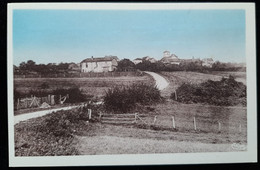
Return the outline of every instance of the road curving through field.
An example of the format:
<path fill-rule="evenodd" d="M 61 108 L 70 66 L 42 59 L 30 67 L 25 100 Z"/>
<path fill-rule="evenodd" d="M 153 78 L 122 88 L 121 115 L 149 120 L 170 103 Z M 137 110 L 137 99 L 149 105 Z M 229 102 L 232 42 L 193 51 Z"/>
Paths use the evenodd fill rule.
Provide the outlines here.
<path fill-rule="evenodd" d="M 144 72 L 152 76 L 156 82 L 156 85 L 159 90 L 162 90 L 166 88 L 167 86 L 168 88 L 169 83 L 165 78 L 158 74 L 153 72 L 145 71 Z"/>

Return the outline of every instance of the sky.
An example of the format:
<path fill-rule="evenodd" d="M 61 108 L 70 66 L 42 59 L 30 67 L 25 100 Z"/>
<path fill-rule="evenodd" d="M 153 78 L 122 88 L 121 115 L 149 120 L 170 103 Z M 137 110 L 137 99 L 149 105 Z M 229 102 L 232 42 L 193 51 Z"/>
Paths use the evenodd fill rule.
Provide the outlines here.
<path fill-rule="evenodd" d="M 13 60 L 15 65 L 19 65 L 22 61 L 32 60 L 39 64 L 67 62 L 73 62 L 78 63 L 87 58 L 92 57 L 102 57 L 106 55 L 114 55 L 119 57 L 119 59 L 127 58 L 132 60 L 139 57 L 149 56 L 159 60 L 163 55 L 163 51 L 167 50 L 176 55 L 181 59 L 198 58 L 206 58 L 211 57 L 215 60 L 226 62 L 245 62 L 245 10 L 30 10 L 17 10 L 16 8 L 13 12 Z"/>

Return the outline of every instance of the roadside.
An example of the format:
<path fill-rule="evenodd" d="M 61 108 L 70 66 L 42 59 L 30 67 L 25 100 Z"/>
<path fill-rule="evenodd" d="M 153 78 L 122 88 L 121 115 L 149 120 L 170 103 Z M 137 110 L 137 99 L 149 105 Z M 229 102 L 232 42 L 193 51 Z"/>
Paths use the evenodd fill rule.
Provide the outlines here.
<path fill-rule="evenodd" d="M 28 120 L 34 118 L 35 118 L 46 115 L 46 114 L 50 114 L 50 113 L 59 111 L 60 110 L 67 110 L 72 109 L 78 107 L 78 105 L 76 106 L 70 106 L 58 108 L 46 110 L 33 112 L 28 113 L 14 116 L 14 124 L 16 124 L 22 121 Z"/>

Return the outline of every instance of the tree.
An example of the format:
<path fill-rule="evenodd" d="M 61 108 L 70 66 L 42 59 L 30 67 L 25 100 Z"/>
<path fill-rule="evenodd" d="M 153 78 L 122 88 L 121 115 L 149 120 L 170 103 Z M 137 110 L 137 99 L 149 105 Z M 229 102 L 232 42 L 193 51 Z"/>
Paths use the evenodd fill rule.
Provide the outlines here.
<path fill-rule="evenodd" d="M 118 62 L 118 66 L 117 67 L 118 71 L 122 71 L 135 70 L 136 68 L 135 64 L 130 60 L 128 59 L 124 59 Z"/>

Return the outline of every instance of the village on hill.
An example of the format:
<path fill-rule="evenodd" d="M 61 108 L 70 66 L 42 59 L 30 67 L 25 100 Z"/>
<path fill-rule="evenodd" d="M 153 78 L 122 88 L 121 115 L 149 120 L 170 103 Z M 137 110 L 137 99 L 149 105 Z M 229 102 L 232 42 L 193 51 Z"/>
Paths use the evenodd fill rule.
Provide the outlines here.
<path fill-rule="evenodd" d="M 160 60 L 157 60 L 153 57 L 147 56 L 140 58 L 135 58 L 134 60 L 126 59 L 125 58 L 120 60 L 117 56 L 111 55 L 106 56 L 102 57 L 95 57 L 93 56 L 85 59 L 79 63 L 73 63 L 75 62 L 67 63 L 62 62 L 58 64 L 54 63 L 50 63 L 46 65 L 42 64 L 36 64 L 33 60 L 28 60 L 27 63 L 23 62 L 18 66 L 14 66 L 14 74 L 17 75 L 40 74 L 42 75 L 54 73 L 96 73 L 120 71 L 137 71 L 135 70 L 148 71 L 201 71 L 205 70 L 214 71 L 245 71 L 245 63 L 225 63 L 218 61 L 214 61 L 213 57 L 205 58 L 202 59 L 193 57 L 189 59 L 183 59 L 172 53 L 168 50 L 164 51 Z"/>

